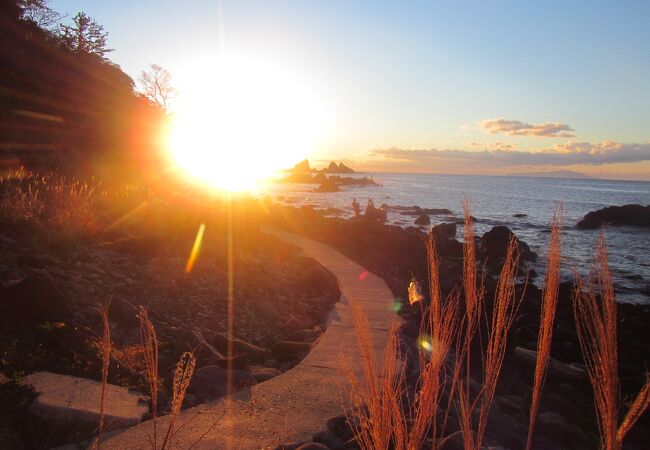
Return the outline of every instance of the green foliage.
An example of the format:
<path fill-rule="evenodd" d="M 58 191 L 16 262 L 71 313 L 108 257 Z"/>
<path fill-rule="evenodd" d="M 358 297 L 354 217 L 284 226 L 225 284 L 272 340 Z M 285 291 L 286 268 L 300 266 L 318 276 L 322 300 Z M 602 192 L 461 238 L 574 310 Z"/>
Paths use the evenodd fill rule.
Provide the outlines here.
<path fill-rule="evenodd" d="M 60 24 L 59 39 L 64 46 L 76 53 L 94 54 L 104 59 L 106 53 L 114 50 L 107 48 L 107 40 L 108 34 L 100 24 L 83 12 L 79 12 L 73 19 L 73 25 L 68 25 Z"/>

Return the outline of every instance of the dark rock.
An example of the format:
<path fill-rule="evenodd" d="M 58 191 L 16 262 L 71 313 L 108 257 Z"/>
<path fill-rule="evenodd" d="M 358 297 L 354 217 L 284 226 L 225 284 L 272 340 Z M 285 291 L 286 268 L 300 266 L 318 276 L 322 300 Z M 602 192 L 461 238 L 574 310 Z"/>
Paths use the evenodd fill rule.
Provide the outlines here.
<path fill-rule="evenodd" d="M 107 247 L 117 251 L 135 256 L 139 258 L 151 258 L 159 255 L 165 245 L 162 239 L 156 235 L 148 234 L 148 235 L 128 237 L 114 241 L 108 244 Z"/>
<path fill-rule="evenodd" d="M 310 442 L 302 445 L 297 448 L 296 450 L 330 450 L 330 447 L 321 443 L 315 442 Z"/>
<path fill-rule="evenodd" d="M 215 360 L 213 363 L 226 370 L 230 369 L 239 370 L 247 370 L 249 366 L 249 357 L 245 354 L 237 354 L 230 357 L 226 357 Z"/>
<path fill-rule="evenodd" d="M 420 226 L 429 225 L 430 223 L 430 219 L 428 215 L 426 214 L 420 214 L 416 219 L 414 223 L 416 224 L 414 225 L 422 225 Z"/>
<path fill-rule="evenodd" d="M 327 422 L 328 429 L 332 434 L 345 441 L 351 441 L 354 437 L 354 433 L 348 421 L 348 419 L 345 415 L 341 415 L 329 419 Z"/>
<path fill-rule="evenodd" d="M 436 225 L 432 228 L 432 232 L 437 239 L 450 239 L 455 238 L 457 230 L 456 223 L 443 223 Z"/>
<path fill-rule="evenodd" d="M 215 365 L 208 365 L 197 370 L 191 380 L 188 389 L 189 393 L 196 396 L 198 401 L 203 401 L 216 398 L 225 395 L 227 392 L 228 372 L 220 367 Z M 254 380 L 248 372 L 237 370 L 231 370 L 230 374 L 234 388 L 242 388 L 254 384 Z"/>
<path fill-rule="evenodd" d="M 277 323 L 282 323 L 282 318 L 280 314 L 272 303 L 268 300 L 263 300 L 257 304 L 257 308 L 264 317 L 272 322 Z"/>
<path fill-rule="evenodd" d="M 294 332 L 287 336 L 286 340 L 290 341 L 309 342 L 313 342 L 317 339 L 319 334 L 313 330 L 301 330 Z"/>
<path fill-rule="evenodd" d="M 582 229 L 596 229 L 603 225 L 619 226 L 630 225 L 628 226 L 650 227 L 650 205 L 644 206 L 636 204 L 627 204 L 629 205 L 607 207 L 599 210 L 590 212 L 584 216 L 584 218 L 577 223 L 577 228 Z"/>
<path fill-rule="evenodd" d="M 523 213 L 517 213 L 512 215 L 514 216 L 512 217 L 517 218 L 523 218 L 528 217 L 528 215 Z"/>
<path fill-rule="evenodd" d="M 540 432 L 552 436 L 553 440 L 559 444 L 563 445 L 563 448 L 575 448 L 575 444 L 590 445 L 590 440 L 581 429 L 576 426 L 569 420 L 562 415 L 554 412 L 547 411 L 539 414 L 537 418 L 537 426 Z"/>
<path fill-rule="evenodd" d="M 291 315 L 285 322 L 282 326 L 282 329 L 285 335 L 289 335 L 300 330 L 304 327 L 303 325 L 295 316 Z"/>
<path fill-rule="evenodd" d="M 339 297 L 340 293 L 337 278 L 321 265 L 316 263 L 301 273 L 297 282 L 297 286 L 301 291 L 310 292 L 314 295 L 323 295 Z"/>
<path fill-rule="evenodd" d="M 552 358 L 549 360 L 548 373 L 548 380 L 560 383 L 564 382 L 585 384 L 589 382 L 587 373 L 584 369 L 568 364 L 562 363 Z M 514 349 L 514 362 L 518 364 L 519 368 L 524 369 L 524 373 L 533 373 L 535 366 L 538 352 L 518 347 Z"/>
<path fill-rule="evenodd" d="M 323 431 L 316 433 L 313 437 L 313 442 L 320 444 L 325 446 L 323 447 L 309 447 L 315 450 L 328 449 L 342 449 L 347 445 L 344 441 L 338 437 L 334 435 L 329 431 Z"/>
<path fill-rule="evenodd" d="M 493 267 L 500 266 L 506 255 L 509 242 L 511 238 L 515 239 L 519 251 L 520 259 L 526 261 L 536 261 L 537 255 L 531 251 L 528 245 L 517 238 L 511 230 L 504 226 L 495 226 L 481 237 L 480 249 L 483 259 L 487 261 L 487 264 Z"/>
<path fill-rule="evenodd" d="M 52 277 L 43 273 L 38 274 L 31 274 L 11 285 L 0 287 L 0 320 L 8 322 L 21 323 L 37 323 L 45 321 L 66 321 L 71 315 L 66 298 Z"/>
<path fill-rule="evenodd" d="M 264 382 L 281 374 L 280 370 L 271 367 L 255 366 L 250 367 L 251 375 L 255 380 L 258 383 Z"/>
<path fill-rule="evenodd" d="M 306 159 L 298 163 L 293 167 L 292 172 L 297 173 L 308 173 L 313 171 L 308 160 Z"/>
<path fill-rule="evenodd" d="M 281 361 L 286 361 L 290 360 L 295 359 L 307 353 L 311 350 L 311 344 L 303 342 L 289 341 L 280 341 L 273 345 L 272 349 L 272 353 L 274 357 Z"/>
<path fill-rule="evenodd" d="M 337 192 L 341 191 L 338 185 L 332 181 L 327 180 L 327 181 L 322 182 L 318 187 L 314 189 L 314 192 L 321 193 L 326 193 Z"/>
<path fill-rule="evenodd" d="M 248 356 L 250 361 L 264 361 L 268 355 L 268 351 L 263 348 L 247 342 L 241 339 L 233 338 L 231 341 L 233 352 L 236 354 L 244 354 Z M 211 339 L 210 343 L 220 352 L 224 355 L 227 355 L 229 339 L 226 333 L 215 333 L 214 337 Z"/>
<path fill-rule="evenodd" d="M 113 320 L 120 324 L 131 326 L 136 326 L 139 322 L 137 315 L 137 311 L 135 307 L 129 303 L 124 300 L 118 299 L 110 302 L 109 312 L 109 316 L 110 320 Z"/>
<path fill-rule="evenodd" d="M 294 443 L 283 444 L 279 445 L 274 448 L 274 450 L 295 450 L 299 448 L 300 446 L 305 444 L 305 442 L 292 442 Z"/>

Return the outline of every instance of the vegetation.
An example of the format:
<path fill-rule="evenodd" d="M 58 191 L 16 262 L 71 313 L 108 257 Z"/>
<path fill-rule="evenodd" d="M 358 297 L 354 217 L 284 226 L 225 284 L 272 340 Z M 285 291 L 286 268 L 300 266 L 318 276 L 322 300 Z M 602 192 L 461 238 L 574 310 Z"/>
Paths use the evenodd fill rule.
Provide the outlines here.
<path fill-rule="evenodd" d="M 5 124 L 0 139 L 0 163 L 17 167 L 23 165 L 40 170 L 58 168 L 65 172 L 77 175 L 104 175 L 109 172 L 112 177 L 121 172 L 127 175 L 135 172 L 135 163 L 147 162 L 153 173 L 160 172 L 159 138 L 166 125 L 165 113 L 145 97 L 137 92 L 133 80 L 116 65 L 106 58 L 108 51 L 108 36 L 101 25 L 83 12 L 78 12 L 68 24 L 42 0 L 4 0 L 0 7 L 0 80 L 0 120 Z"/>
<path fill-rule="evenodd" d="M 422 312 L 419 376 L 414 394 L 408 393 L 396 325 L 390 331 L 383 357 L 383 366 L 377 365 L 371 342 L 370 329 L 362 310 L 355 306 L 354 314 L 358 340 L 363 356 L 361 363 L 363 375 L 359 379 L 349 372 L 352 407 L 347 418 L 362 449 L 418 449 L 428 446 L 442 449 L 450 438 L 461 437 L 465 450 L 482 448 L 491 404 L 493 400 L 507 346 L 508 334 L 521 301 L 515 290 L 518 262 L 515 242 L 511 240 L 497 285 L 491 318 L 483 317 L 485 289 L 477 274 L 472 221 L 466 203 L 464 237 L 464 306 L 459 303 L 460 294 L 456 289 L 445 299 L 441 298 L 434 234 L 430 234 L 428 247 L 430 303 L 427 307 L 416 283 L 409 286 L 411 303 L 419 304 Z M 623 422 L 619 425 L 618 377 L 616 363 L 616 304 L 606 257 L 603 237 L 598 247 L 597 272 L 601 294 L 591 285 L 586 290 L 582 281 L 578 283 L 575 304 L 575 313 L 580 339 L 594 389 L 603 449 L 618 450 L 626 433 L 647 408 L 650 401 L 650 389 L 647 381 L 631 405 Z M 559 282 L 561 215 L 561 205 L 554 213 L 542 305 L 537 358 L 527 446 L 531 446 L 536 416 L 548 366 Z M 470 375 L 478 372 L 471 367 L 472 361 L 482 361 L 481 382 L 479 387 L 472 386 Z M 458 416 L 458 430 L 447 427 L 450 414 Z M 488 322 L 487 335 L 482 337 L 481 323 Z M 481 355 L 473 354 L 478 347 Z"/>
<path fill-rule="evenodd" d="M 620 410 L 617 344 L 616 300 L 610 271 L 608 266 L 604 234 L 601 234 L 597 249 L 593 277 L 586 283 L 579 278 L 574 303 L 574 308 L 578 333 L 589 375 L 594 391 L 594 397 L 598 418 L 598 424 L 601 437 L 601 449 L 618 450 L 622 448 L 623 439 L 631 427 L 644 412 L 650 403 L 650 377 L 646 374 L 646 382 L 629 409 L 622 423 L 619 424 L 618 415 Z M 599 289 L 594 286 L 592 278 L 596 277 Z"/>

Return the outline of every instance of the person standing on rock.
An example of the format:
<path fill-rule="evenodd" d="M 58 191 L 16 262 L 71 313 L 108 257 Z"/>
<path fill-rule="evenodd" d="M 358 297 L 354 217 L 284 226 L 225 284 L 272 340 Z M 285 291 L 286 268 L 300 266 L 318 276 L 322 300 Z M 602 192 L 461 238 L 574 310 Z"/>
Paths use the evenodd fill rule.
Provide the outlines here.
<path fill-rule="evenodd" d="M 360 214 L 360 205 L 356 198 L 353 198 L 352 205 L 352 206 L 355 216 L 359 216 Z"/>

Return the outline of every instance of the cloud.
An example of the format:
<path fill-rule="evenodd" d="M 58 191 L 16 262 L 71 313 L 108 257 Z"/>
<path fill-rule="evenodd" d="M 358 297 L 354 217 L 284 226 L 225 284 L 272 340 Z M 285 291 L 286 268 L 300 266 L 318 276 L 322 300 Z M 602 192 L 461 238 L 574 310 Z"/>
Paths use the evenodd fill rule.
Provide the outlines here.
<path fill-rule="evenodd" d="M 499 141 L 496 142 L 485 144 L 477 142 L 471 142 L 467 144 L 470 146 L 476 148 L 495 150 L 512 151 L 516 150 L 514 145 Z"/>
<path fill-rule="evenodd" d="M 560 123 L 552 123 L 550 122 L 538 125 L 522 122 L 518 120 L 506 120 L 502 118 L 490 119 L 481 121 L 477 125 L 486 132 L 493 134 L 504 134 L 512 136 L 525 136 L 548 137 L 563 137 L 567 138 L 576 136 L 572 133 L 573 129 L 569 125 Z"/>
<path fill-rule="evenodd" d="M 381 157 L 384 163 L 396 162 L 401 166 L 405 164 L 420 165 L 453 162 L 482 167 L 550 166 L 587 165 L 600 165 L 618 163 L 630 163 L 646 161 L 650 161 L 650 143 L 622 143 L 605 141 L 600 143 L 572 143 L 557 145 L 551 148 L 534 151 L 520 151 L 509 149 L 492 149 L 486 148 L 479 151 L 470 151 L 455 149 L 409 149 L 391 148 L 370 150 L 372 155 Z"/>

